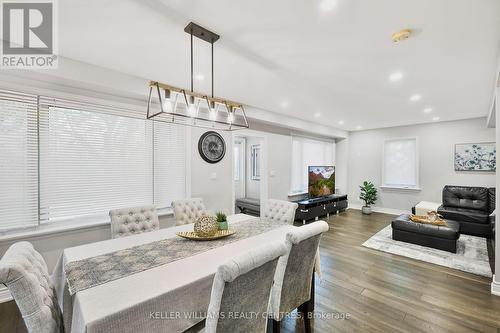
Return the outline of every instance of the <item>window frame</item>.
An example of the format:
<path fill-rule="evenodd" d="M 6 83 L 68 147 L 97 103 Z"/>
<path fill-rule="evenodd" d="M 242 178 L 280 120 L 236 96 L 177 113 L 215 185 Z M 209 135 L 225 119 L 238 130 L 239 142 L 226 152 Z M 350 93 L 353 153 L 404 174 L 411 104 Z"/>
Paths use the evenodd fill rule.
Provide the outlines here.
<path fill-rule="evenodd" d="M 251 156 L 251 180 L 260 181 L 261 175 L 261 145 L 259 144 L 253 144 L 250 146 Z"/>
<path fill-rule="evenodd" d="M 411 137 L 399 137 L 384 139 L 382 149 L 382 176 L 381 174 L 382 183 L 379 187 L 383 189 L 405 190 L 416 191 L 421 191 L 420 185 L 419 168 L 420 163 L 419 162 L 420 151 L 419 146 L 419 140 L 417 136 Z M 401 141 L 407 141 L 410 140 L 415 140 L 415 180 L 416 184 L 413 186 L 404 185 L 388 184 L 386 182 L 385 172 L 385 168 L 386 160 L 385 162 L 386 145 L 388 142 Z"/>

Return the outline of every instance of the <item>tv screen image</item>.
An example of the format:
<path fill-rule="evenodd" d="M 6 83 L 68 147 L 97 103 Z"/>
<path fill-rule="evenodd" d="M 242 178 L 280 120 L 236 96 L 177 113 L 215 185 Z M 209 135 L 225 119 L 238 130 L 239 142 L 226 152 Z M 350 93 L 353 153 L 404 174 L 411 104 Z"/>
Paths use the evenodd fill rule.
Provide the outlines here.
<path fill-rule="evenodd" d="M 335 166 L 308 166 L 308 192 L 310 197 L 317 197 L 328 196 L 334 194 L 335 186 Z"/>

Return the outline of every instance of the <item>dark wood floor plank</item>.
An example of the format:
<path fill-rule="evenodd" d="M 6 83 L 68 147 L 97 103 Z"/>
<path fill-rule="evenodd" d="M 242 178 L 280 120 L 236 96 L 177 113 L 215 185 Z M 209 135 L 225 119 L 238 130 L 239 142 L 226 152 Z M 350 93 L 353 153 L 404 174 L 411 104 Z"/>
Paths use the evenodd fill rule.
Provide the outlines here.
<path fill-rule="evenodd" d="M 394 216 L 378 213 L 366 216 L 355 210 L 350 210 L 326 219 L 331 229 L 322 237 L 321 244 L 322 281 L 316 278 L 316 313 L 350 313 L 350 319 L 336 320 L 315 319 L 312 324 L 316 332 L 454 332 L 459 333 L 477 332 L 500 333 L 500 297 L 492 296 L 490 292 L 491 279 L 441 266 L 366 248 L 360 245 L 388 225 Z M 287 318 L 282 325 L 282 332 L 304 332 L 302 319 Z"/>

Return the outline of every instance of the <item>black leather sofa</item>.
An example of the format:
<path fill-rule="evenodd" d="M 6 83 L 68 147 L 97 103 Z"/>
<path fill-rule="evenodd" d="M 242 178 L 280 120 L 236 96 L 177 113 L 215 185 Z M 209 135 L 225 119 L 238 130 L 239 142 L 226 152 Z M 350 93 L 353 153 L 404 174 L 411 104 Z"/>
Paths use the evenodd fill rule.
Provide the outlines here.
<path fill-rule="evenodd" d="M 477 187 L 447 185 L 443 188 L 442 197 L 442 204 L 438 209 L 438 213 L 442 215 L 445 219 L 456 221 L 460 223 L 460 233 L 483 237 L 491 238 L 494 225 L 494 217 L 489 216 L 495 209 L 495 188 Z"/>

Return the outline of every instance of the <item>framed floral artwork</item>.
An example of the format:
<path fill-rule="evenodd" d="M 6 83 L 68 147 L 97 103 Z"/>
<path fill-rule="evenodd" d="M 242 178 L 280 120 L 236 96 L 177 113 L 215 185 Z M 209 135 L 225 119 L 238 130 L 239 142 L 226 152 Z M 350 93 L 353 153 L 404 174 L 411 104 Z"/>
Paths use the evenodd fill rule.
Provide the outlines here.
<path fill-rule="evenodd" d="M 488 171 L 492 172 L 496 171 L 496 143 L 492 142 L 486 143 L 475 143 L 455 144 L 455 159 L 454 161 L 455 171 Z"/>

